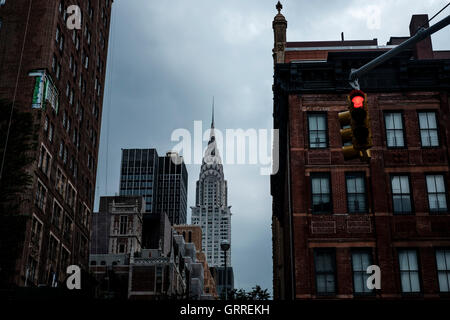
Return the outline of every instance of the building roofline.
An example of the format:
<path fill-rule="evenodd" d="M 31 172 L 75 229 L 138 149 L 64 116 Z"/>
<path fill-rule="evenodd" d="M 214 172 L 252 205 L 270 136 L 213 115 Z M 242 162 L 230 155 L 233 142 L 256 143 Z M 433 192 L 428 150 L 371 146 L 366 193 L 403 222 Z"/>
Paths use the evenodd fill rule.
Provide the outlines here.
<path fill-rule="evenodd" d="M 332 47 L 341 46 L 339 47 L 346 46 L 378 46 L 378 41 L 376 38 L 372 40 L 355 40 L 333 41 L 312 41 L 290 42 L 286 42 L 286 48 L 298 48 L 321 47 Z"/>

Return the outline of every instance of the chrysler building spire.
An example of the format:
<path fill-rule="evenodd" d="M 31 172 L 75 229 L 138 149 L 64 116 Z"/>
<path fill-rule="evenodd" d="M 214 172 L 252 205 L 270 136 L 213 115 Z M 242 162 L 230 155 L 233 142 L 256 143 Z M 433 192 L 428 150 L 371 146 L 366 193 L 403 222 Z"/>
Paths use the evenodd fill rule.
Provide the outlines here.
<path fill-rule="evenodd" d="M 224 264 L 224 256 L 221 250 L 220 245 L 223 240 L 227 240 L 231 244 L 231 208 L 228 204 L 227 197 L 228 193 L 227 186 L 227 182 L 224 177 L 223 168 L 221 161 L 214 134 L 214 101 L 213 99 L 211 129 L 211 134 L 201 167 L 198 181 L 196 187 L 196 201 L 195 206 L 191 207 L 192 211 L 192 224 L 201 226 L 203 235 L 202 240 L 202 247 L 205 248 L 205 253 L 210 266 L 217 267 L 222 267 Z M 231 253 L 228 251 L 227 260 L 227 265 L 231 267 Z"/>
<path fill-rule="evenodd" d="M 211 129 L 214 129 L 214 97 L 213 95 L 212 110 L 212 116 Z"/>

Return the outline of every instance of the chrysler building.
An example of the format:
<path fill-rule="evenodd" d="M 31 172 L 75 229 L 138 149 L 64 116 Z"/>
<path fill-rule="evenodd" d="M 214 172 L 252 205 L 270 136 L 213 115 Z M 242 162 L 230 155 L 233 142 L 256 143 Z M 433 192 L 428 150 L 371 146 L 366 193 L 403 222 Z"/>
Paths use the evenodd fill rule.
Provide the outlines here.
<path fill-rule="evenodd" d="M 213 106 L 210 136 L 207 148 L 204 155 L 198 180 L 196 186 L 196 203 L 195 207 L 191 207 L 192 211 L 192 224 L 200 225 L 202 229 L 202 246 L 206 254 L 209 266 L 214 267 L 222 267 L 224 264 L 224 254 L 221 248 L 221 241 L 226 240 L 231 244 L 231 212 L 227 202 L 227 182 L 224 178 L 223 167 L 218 148 L 216 144 L 214 129 L 214 108 Z M 227 254 L 227 265 L 231 268 L 231 248 Z"/>

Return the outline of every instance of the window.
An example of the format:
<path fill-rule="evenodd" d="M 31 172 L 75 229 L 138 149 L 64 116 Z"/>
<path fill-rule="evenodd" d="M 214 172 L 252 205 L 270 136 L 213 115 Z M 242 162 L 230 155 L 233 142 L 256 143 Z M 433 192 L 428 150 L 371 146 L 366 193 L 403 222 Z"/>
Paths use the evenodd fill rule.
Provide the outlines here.
<path fill-rule="evenodd" d="M 62 158 L 64 149 L 64 142 L 62 141 L 60 142 L 59 153 L 58 153 L 60 158 Z"/>
<path fill-rule="evenodd" d="M 55 200 L 53 204 L 53 208 L 52 223 L 55 227 L 56 226 L 59 230 L 61 226 L 63 210 L 61 205 Z"/>
<path fill-rule="evenodd" d="M 322 295 L 332 295 L 336 293 L 336 284 L 335 255 L 334 250 L 326 249 L 314 250 L 315 273 L 316 279 L 316 288 L 317 294 Z"/>
<path fill-rule="evenodd" d="M 63 235 L 65 239 L 69 242 L 71 241 L 72 233 L 72 221 L 70 217 L 66 214 L 64 217 L 63 228 Z"/>
<path fill-rule="evenodd" d="M 447 194 L 444 181 L 444 175 L 427 175 L 426 178 L 428 196 L 429 208 L 430 212 L 434 213 L 438 213 L 447 212 Z"/>
<path fill-rule="evenodd" d="M 330 182 L 330 177 L 328 173 L 311 173 L 312 195 L 312 213 L 331 213 L 331 205 Z"/>
<path fill-rule="evenodd" d="M 399 261 L 402 292 L 407 293 L 416 293 L 420 292 L 419 265 L 418 267 L 417 251 L 413 249 L 409 249 L 405 250 L 399 250 Z"/>
<path fill-rule="evenodd" d="M 57 60 L 56 55 L 53 55 L 52 62 L 52 72 L 55 73 L 56 71 Z"/>
<path fill-rule="evenodd" d="M 47 190 L 44 186 L 40 180 L 38 180 L 38 184 L 36 192 L 35 203 L 39 209 L 40 208 L 43 211 L 45 211 L 45 206 L 46 200 Z"/>
<path fill-rule="evenodd" d="M 450 292 L 450 249 L 438 249 L 440 250 L 436 250 L 436 261 L 438 276 L 439 288 L 440 292 Z"/>
<path fill-rule="evenodd" d="M 127 234 L 127 229 L 128 217 L 126 216 L 120 216 L 120 234 Z"/>
<path fill-rule="evenodd" d="M 56 78 L 59 79 L 61 74 L 61 65 L 59 62 L 57 65 L 56 74 Z"/>
<path fill-rule="evenodd" d="M 59 27 L 58 26 L 56 30 L 55 39 L 56 43 L 58 43 L 60 39 L 61 32 Z"/>
<path fill-rule="evenodd" d="M 326 114 L 321 114 L 315 113 L 317 114 L 308 114 L 309 141 L 309 148 L 326 148 L 328 143 L 327 138 L 327 125 L 326 123 L 327 119 Z"/>
<path fill-rule="evenodd" d="M 420 130 L 421 142 L 422 147 L 438 147 L 439 145 L 438 131 L 437 127 L 436 114 L 435 112 L 418 112 L 419 122 L 419 126 Z"/>
<path fill-rule="evenodd" d="M 48 116 L 46 116 L 44 122 L 44 127 L 43 125 L 44 132 L 47 132 L 48 130 L 49 124 L 49 120 Z"/>
<path fill-rule="evenodd" d="M 52 123 L 50 123 L 48 135 L 48 140 L 51 142 L 53 142 L 54 131 L 54 127 Z"/>
<path fill-rule="evenodd" d="M 33 214 L 32 222 L 31 237 L 31 241 L 33 245 L 35 245 L 40 251 L 41 238 L 43 226 L 42 222 Z"/>
<path fill-rule="evenodd" d="M 372 263 L 372 259 L 370 250 L 360 250 L 352 252 L 352 264 L 353 278 L 354 294 L 369 294 L 374 292 L 373 289 L 369 289 L 367 286 L 367 279 L 371 276 L 367 273 L 367 269 Z"/>
<path fill-rule="evenodd" d="M 409 176 L 391 176 L 391 182 L 393 202 L 393 212 L 396 214 L 408 214 L 412 212 L 411 198 L 409 180 Z"/>
<path fill-rule="evenodd" d="M 59 240 L 56 238 L 51 234 L 50 233 L 50 237 L 48 250 L 49 260 L 52 262 L 56 262 L 58 254 Z"/>
<path fill-rule="evenodd" d="M 43 144 L 42 146 L 41 144 L 41 149 L 38 166 L 46 176 L 49 176 L 50 172 L 51 164 L 51 160 L 52 158 L 50 154 Z"/>
<path fill-rule="evenodd" d="M 348 209 L 349 213 L 362 213 L 367 212 L 366 197 L 364 174 L 362 173 L 347 173 L 346 176 L 347 201 Z"/>
<path fill-rule="evenodd" d="M 67 164 L 68 151 L 67 147 L 64 148 L 63 163 L 66 164 Z"/>
<path fill-rule="evenodd" d="M 77 77 L 77 73 L 78 67 L 77 63 L 75 61 L 73 68 L 73 77 L 75 78 Z M 76 79 L 73 80 L 76 81 Z"/>
<path fill-rule="evenodd" d="M 393 113 L 395 112 L 385 113 L 386 139 L 387 137 L 387 147 L 395 148 L 398 147 L 405 147 L 404 138 L 403 125 L 402 114 L 399 112 Z"/>
<path fill-rule="evenodd" d="M 59 168 L 57 169 L 56 180 L 56 188 L 63 198 L 65 198 L 66 187 L 67 179 L 65 175 L 63 174 L 61 169 Z"/>
<path fill-rule="evenodd" d="M 71 183 L 69 182 L 67 186 L 67 204 L 68 204 L 70 208 L 74 209 L 76 201 L 76 197 L 77 193 L 75 189 Z"/>
<path fill-rule="evenodd" d="M 59 43 L 59 50 L 62 51 L 63 51 L 64 47 L 64 37 L 65 36 L 61 35 Z"/>
<path fill-rule="evenodd" d="M 27 266 L 28 272 L 28 281 L 34 282 L 36 277 L 37 263 L 37 261 L 30 255 L 28 258 L 28 268 Z M 25 286 L 27 286 L 27 283 L 25 283 Z M 0 4 L 1 6 L 1 2 Z"/>
<path fill-rule="evenodd" d="M 74 92 L 73 87 L 70 92 L 69 99 L 69 104 L 72 105 L 73 105 Z M 70 128 L 70 127 L 71 126 L 67 127 Z"/>
<path fill-rule="evenodd" d="M 84 202 L 83 205 L 81 207 L 81 223 L 85 226 L 87 227 L 89 223 L 90 213 L 90 211 L 88 207 Z"/>

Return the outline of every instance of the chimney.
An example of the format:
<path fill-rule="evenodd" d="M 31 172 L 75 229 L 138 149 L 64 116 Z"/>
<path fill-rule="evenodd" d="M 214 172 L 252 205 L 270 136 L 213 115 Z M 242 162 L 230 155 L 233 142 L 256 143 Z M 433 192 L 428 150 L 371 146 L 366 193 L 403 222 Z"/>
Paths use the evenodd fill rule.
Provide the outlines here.
<path fill-rule="evenodd" d="M 278 12 L 273 21 L 274 39 L 274 45 L 273 52 L 274 64 L 280 63 L 284 63 L 285 52 L 286 42 L 286 36 L 287 22 L 285 18 L 281 13 L 281 10 L 283 7 L 279 0 L 275 8 L 279 11 Z"/>
<path fill-rule="evenodd" d="M 431 38 L 429 35 L 428 37 L 414 45 L 414 50 L 415 58 L 419 60 L 426 59 L 433 59 L 433 52 Z M 409 26 L 410 32 L 410 36 L 415 35 L 420 27 L 429 28 L 428 18 L 428 14 L 421 14 L 419 15 L 413 15 Z"/>

